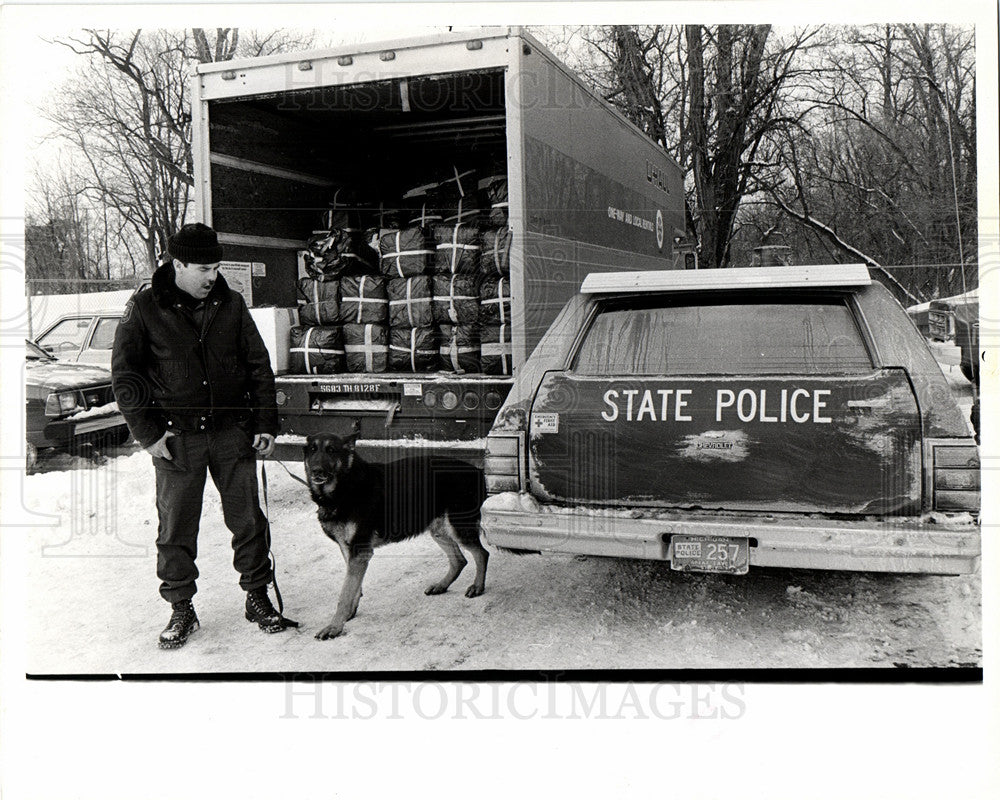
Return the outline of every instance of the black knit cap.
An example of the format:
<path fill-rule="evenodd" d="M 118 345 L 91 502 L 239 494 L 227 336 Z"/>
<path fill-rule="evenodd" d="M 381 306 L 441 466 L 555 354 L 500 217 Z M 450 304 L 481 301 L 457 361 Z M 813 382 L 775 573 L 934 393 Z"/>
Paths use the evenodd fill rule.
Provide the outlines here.
<path fill-rule="evenodd" d="M 200 223 L 185 224 L 176 234 L 168 238 L 167 250 L 170 256 L 186 264 L 213 264 L 222 260 L 223 254 L 223 249 L 218 240 L 217 234 L 212 228 Z"/>

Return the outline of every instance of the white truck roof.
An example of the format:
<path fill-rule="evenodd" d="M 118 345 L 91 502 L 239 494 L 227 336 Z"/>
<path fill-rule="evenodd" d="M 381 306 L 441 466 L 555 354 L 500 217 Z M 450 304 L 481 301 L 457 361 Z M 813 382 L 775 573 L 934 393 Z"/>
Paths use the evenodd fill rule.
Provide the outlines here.
<path fill-rule="evenodd" d="M 862 264 L 838 265 L 840 264 L 776 267 L 734 268 L 722 269 L 592 273 L 585 278 L 580 291 L 584 294 L 596 294 L 675 291 L 692 291 L 770 288 L 834 288 L 869 285 L 872 281 L 868 269 Z"/>

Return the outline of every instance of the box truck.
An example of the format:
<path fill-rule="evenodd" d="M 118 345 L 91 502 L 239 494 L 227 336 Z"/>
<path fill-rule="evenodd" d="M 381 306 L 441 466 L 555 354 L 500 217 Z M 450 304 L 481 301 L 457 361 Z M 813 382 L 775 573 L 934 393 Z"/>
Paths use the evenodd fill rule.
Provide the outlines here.
<path fill-rule="evenodd" d="M 683 174 L 674 161 L 524 30 L 506 27 L 201 65 L 193 77 L 193 149 L 197 218 L 216 229 L 226 249 L 225 275 L 243 291 L 273 356 L 282 429 L 278 445 L 294 445 L 313 432 L 345 433 L 359 423 L 363 445 L 430 445 L 481 453 L 485 437 L 519 368 L 588 272 L 684 269 L 684 256 L 674 244 L 685 232 Z M 424 327 L 364 319 L 367 301 L 412 315 L 418 299 L 436 308 Z M 366 297 L 360 280 L 390 282 L 388 295 Z M 341 270 L 345 259 L 326 261 L 325 252 L 354 256 L 358 270 Z M 455 278 L 465 275 L 480 291 L 454 292 Z M 461 321 L 461 297 L 473 297 Z M 407 237 L 419 228 L 423 239 L 414 244 Z M 338 308 L 323 320 L 326 300 Z M 470 251 L 475 257 L 472 268 L 461 261 Z"/>

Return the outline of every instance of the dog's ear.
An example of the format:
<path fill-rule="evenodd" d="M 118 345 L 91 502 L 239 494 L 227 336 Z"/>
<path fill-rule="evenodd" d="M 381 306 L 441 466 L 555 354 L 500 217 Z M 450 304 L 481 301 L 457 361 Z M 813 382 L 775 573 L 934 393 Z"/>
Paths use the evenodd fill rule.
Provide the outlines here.
<path fill-rule="evenodd" d="M 350 432 L 343 440 L 343 447 L 352 451 L 354 451 L 357 439 L 360 437 L 361 429 L 361 421 L 359 418 L 355 418 Z"/>

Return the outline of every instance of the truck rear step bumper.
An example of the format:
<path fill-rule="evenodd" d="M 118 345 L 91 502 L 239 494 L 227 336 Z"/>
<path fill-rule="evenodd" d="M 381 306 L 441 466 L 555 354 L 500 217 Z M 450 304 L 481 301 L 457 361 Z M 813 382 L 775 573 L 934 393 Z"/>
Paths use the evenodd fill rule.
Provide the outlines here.
<path fill-rule="evenodd" d="M 668 519 L 636 518 L 625 513 L 581 511 L 559 507 L 540 506 L 529 496 L 507 493 L 488 498 L 482 509 L 482 527 L 487 543 L 499 547 L 540 551 L 670 561 L 671 555 L 670 541 L 672 534 L 746 537 L 750 539 L 750 566 L 958 575 L 977 571 L 980 557 L 980 529 L 972 524 L 928 524 L 907 520 L 896 523 L 782 519 L 765 520 L 723 516 L 698 515 L 683 519 L 673 515 Z"/>

